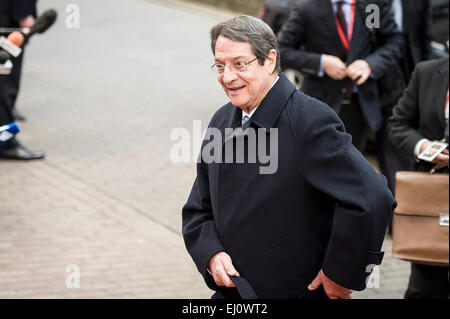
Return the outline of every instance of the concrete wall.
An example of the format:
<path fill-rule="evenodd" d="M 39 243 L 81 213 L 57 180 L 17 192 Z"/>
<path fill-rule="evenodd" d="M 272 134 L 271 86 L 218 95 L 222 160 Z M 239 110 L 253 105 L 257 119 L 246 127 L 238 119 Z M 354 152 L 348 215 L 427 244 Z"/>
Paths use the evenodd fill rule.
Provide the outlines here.
<path fill-rule="evenodd" d="M 239 13 L 248 14 L 256 17 L 260 9 L 264 2 L 264 0 L 183 0 L 185 1 L 201 3 L 212 5 L 216 7 L 227 9 Z"/>

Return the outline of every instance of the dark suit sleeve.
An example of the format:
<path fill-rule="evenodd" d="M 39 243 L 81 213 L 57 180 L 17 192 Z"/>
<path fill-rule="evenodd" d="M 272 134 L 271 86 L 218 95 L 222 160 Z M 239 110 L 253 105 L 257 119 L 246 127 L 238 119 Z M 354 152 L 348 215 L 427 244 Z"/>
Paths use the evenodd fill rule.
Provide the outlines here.
<path fill-rule="evenodd" d="M 278 35 L 278 39 L 280 50 L 282 68 L 291 68 L 303 72 L 313 74 L 318 74 L 320 67 L 320 61 L 321 53 L 315 53 L 305 52 L 299 50 L 306 40 L 308 24 L 307 9 L 304 1 L 299 1 L 287 21 L 284 23 L 282 28 Z"/>
<path fill-rule="evenodd" d="M 385 1 L 379 1 L 380 15 L 380 28 L 376 30 L 378 42 L 378 46 L 374 52 L 364 58 L 368 63 L 372 70 L 373 77 L 377 79 L 383 76 L 386 71 L 395 64 L 398 60 L 404 56 L 405 48 L 405 42 L 402 34 L 399 30 L 395 21 L 393 14 L 390 10 L 390 5 Z"/>
<path fill-rule="evenodd" d="M 215 225 L 212 209 L 208 173 L 208 168 L 205 163 L 201 162 L 197 164 L 197 176 L 188 199 L 182 210 L 182 231 L 186 247 L 196 265 L 198 270 L 202 275 L 208 287 L 214 290 L 218 288 L 214 281 L 213 277 L 207 271 L 208 262 L 215 253 L 225 250 L 220 241 Z"/>
<path fill-rule="evenodd" d="M 340 285 L 353 290 L 364 290 L 366 281 L 374 266 L 381 263 L 383 256 L 381 249 L 388 223 L 396 203 L 387 185 L 386 179 L 380 174 L 376 173 L 360 152 L 355 149 L 351 142 L 351 136 L 344 131 L 344 127 L 336 113 L 323 103 L 310 103 L 305 107 L 304 120 L 300 124 L 303 128 L 298 136 L 301 137 L 300 155 L 303 160 L 302 168 L 307 183 L 334 201 L 335 205 L 331 232 L 322 265 L 323 272 L 332 280 Z"/>
<path fill-rule="evenodd" d="M 389 138 L 393 144 L 395 146 L 412 159 L 416 159 L 414 152 L 414 148 L 419 141 L 424 138 L 417 130 L 420 123 L 419 100 L 420 74 L 421 64 L 418 65 L 413 73 L 412 78 L 407 88 L 404 92 L 397 105 L 393 109 L 393 115 L 390 117 L 387 128 Z"/>
<path fill-rule="evenodd" d="M 12 2 L 12 15 L 15 22 L 19 22 L 19 20 L 20 20 L 27 17 L 27 16 L 31 15 L 36 18 L 37 13 L 36 12 L 36 4 L 37 0 L 15 0 L 13 1 Z"/>

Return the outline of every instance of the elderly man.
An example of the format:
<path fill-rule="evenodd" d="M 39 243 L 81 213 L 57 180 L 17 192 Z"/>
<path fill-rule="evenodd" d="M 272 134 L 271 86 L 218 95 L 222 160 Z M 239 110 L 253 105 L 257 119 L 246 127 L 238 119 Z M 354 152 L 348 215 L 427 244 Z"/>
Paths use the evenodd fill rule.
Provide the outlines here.
<path fill-rule="evenodd" d="M 268 136 L 276 133 L 278 145 L 270 145 L 270 152 L 276 152 L 278 162 L 277 171 L 262 175 L 260 168 L 261 157 L 267 154 L 258 154 L 257 161 L 209 161 L 202 157 L 197 165 L 197 176 L 187 202 L 183 208 L 183 235 L 187 249 L 209 288 L 216 291 L 215 298 L 257 297 L 262 298 L 350 298 L 353 290 L 363 290 L 368 276 L 374 265 L 381 263 L 383 254 L 380 250 L 395 202 L 383 176 L 377 174 L 354 146 L 337 114 L 327 105 L 298 91 L 280 71 L 279 53 L 276 38 L 270 27 L 260 20 L 252 17 L 240 16 L 215 26 L 211 31 L 212 48 L 218 80 L 231 101 L 216 112 L 208 127 L 224 133 L 228 129 L 258 130 Z M 267 138 L 261 139 L 261 134 L 253 134 L 257 137 L 256 143 L 267 143 Z M 250 137 L 244 141 L 246 146 L 251 142 Z M 202 150 L 210 143 L 205 139 Z M 226 142 L 221 145 L 226 153 Z"/>

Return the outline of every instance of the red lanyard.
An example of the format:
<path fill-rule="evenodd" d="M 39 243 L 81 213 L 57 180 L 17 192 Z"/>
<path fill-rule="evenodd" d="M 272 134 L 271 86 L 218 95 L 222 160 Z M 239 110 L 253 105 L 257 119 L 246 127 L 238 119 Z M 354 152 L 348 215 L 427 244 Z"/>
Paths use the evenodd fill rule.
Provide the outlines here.
<path fill-rule="evenodd" d="M 335 17 L 335 21 L 337 28 L 338 33 L 342 43 L 347 52 L 350 48 L 350 43 L 352 38 L 354 25 L 355 14 L 356 0 L 352 0 L 351 10 L 350 23 L 350 27 L 348 31 L 348 37 L 347 39 L 342 28 L 337 18 L 338 17 Z"/>

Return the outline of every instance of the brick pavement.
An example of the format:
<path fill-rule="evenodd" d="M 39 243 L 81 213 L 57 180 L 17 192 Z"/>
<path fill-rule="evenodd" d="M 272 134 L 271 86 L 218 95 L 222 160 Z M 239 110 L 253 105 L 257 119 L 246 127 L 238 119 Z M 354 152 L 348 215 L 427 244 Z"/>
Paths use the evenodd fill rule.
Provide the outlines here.
<path fill-rule="evenodd" d="M 209 28 L 230 16 L 229 12 L 173 1 L 115 0 L 77 1 L 81 15 L 81 29 L 67 29 L 65 25 L 67 0 L 40 0 L 40 10 L 53 6 L 60 14 L 56 26 L 46 34 L 33 39 L 27 51 L 22 90 L 17 106 L 29 120 L 21 125 L 20 140 L 29 148 L 46 150 L 46 160 L 29 163 L 0 161 L 0 185 L 5 185 L 0 193 L 0 298 L 208 298 L 211 293 L 204 285 L 184 247 L 180 232 L 181 222 L 180 210 L 186 199 L 195 175 L 195 164 L 173 164 L 169 159 L 171 130 L 178 127 L 192 128 L 193 119 L 201 120 L 204 128 L 217 107 L 227 101 L 209 68 L 212 61 L 209 45 Z M 387 253 L 380 272 L 380 287 L 355 294 L 355 298 L 401 298 L 409 271 L 407 263 L 391 259 L 389 252 L 391 243 L 388 238 L 384 245 Z M 66 289 L 67 274 L 64 267 L 74 263 L 80 268 L 80 288 Z"/>

